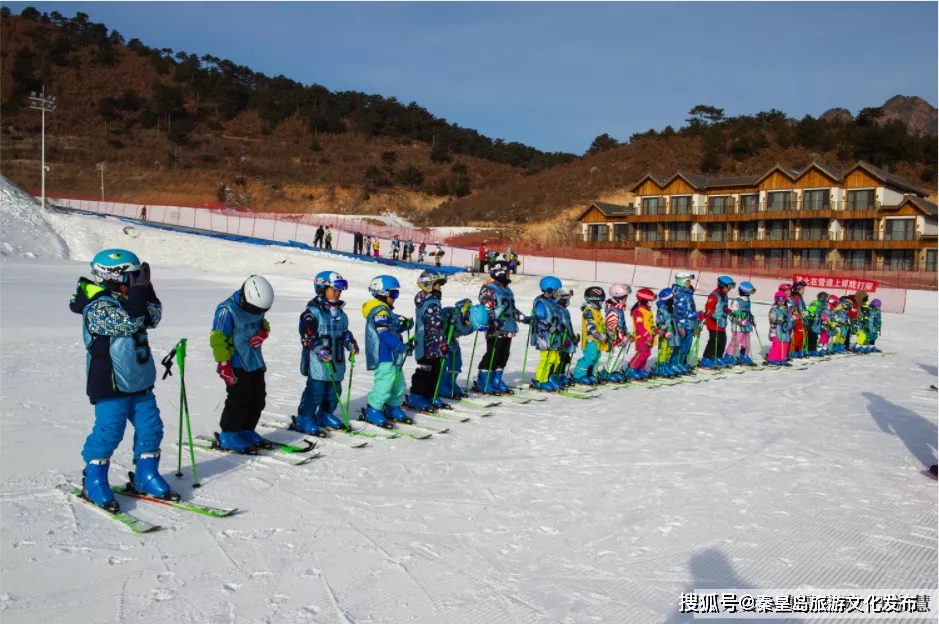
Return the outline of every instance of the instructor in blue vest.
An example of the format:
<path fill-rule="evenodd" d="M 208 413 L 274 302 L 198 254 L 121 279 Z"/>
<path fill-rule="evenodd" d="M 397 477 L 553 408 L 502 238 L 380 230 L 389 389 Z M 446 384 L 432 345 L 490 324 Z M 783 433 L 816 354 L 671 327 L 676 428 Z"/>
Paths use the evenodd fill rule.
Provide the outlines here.
<path fill-rule="evenodd" d="M 262 353 L 262 344 L 269 337 L 270 326 L 264 315 L 274 302 L 274 292 L 270 283 L 262 276 L 253 275 L 244 282 L 243 286 L 217 307 L 210 336 L 210 342 L 220 378 L 225 382 L 227 395 L 220 422 L 221 431 L 217 441 L 220 448 L 237 452 L 255 454 L 259 448 L 272 448 L 255 430 L 266 403 L 265 364 Z"/>

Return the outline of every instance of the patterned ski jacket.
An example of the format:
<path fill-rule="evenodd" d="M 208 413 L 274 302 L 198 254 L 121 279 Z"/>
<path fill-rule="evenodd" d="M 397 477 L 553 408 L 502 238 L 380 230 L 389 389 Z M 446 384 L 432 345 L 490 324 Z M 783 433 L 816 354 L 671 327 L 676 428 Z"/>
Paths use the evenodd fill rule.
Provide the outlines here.
<path fill-rule="evenodd" d="M 790 333 L 793 326 L 793 322 L 791 318 L 791 312 L 786 304 L 780 305 L 774 304 L 770 309 L 768 315 L 770 330 L 770 336 L 776 338 L 779 342 L 786 343 L 790 342 Z"/>
<path fill-rule="evenodd" d="M 693 295 L 693 289 L 680 286 L 674 286 L 673 289 L 675 302 L 674 311 L 674 316 L 677 326 L 689 332 L 694 331 L 698 326 L 696 306 Z"/>
<path fill-rule="evenodd" d="M 581 349 L 585 348 L 589 342 L 595 342 L 601 352 L 609 350 L 609 340 L 607 332 L 607 328 L 602 311 L 598 306 L 586 302 L 581 306 L 582 316 L 582 342 Z"/>
<path fill-rule="evenodd" d="M 442 347 L 446 341 L 446 337 L 443 332 L 442 307 L 439 293 L 419 291 L 415 296 L 415 317 L 416 321 L 415 342 L 415 356 L 417 360 L 425 359 L 442 358 L 444 354 Z"/>
<path fill-rule="evenodd" d="M 626 318 L 626 300 L 620 301 L 610 298 L 605 301 L 604 308 L 606 315 L 606 321 L 608 332 L 611 337 L 613 342 L 612 346 L 617 347 L 622 346 L 626 341 L 629 334 L 629 330 Z"/>

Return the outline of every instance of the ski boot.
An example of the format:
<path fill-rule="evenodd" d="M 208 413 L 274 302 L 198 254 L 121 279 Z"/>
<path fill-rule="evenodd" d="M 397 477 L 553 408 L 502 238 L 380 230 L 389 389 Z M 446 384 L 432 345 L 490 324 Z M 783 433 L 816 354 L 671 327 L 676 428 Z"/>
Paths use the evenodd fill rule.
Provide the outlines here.
<path fill-rule="evenodd" d="M 214 446 L 220 449 L 248 455 L 257 455 L 258 451 L 257 447 L 251 444 L 240 435 L 241 432 L 223 432 L 219 433 L 215 432 L 215 442 Z"/>
<path fill-rule="evenodd" d="M 615 371 L 609 374 L 608 380 L 613 383 L 617 383 L 620 384 L 625 382 L 626 378 L 621 371 Z"/>
<path fill-rule="evenodd" d="M 555 392 L 558 388 L 552 384 L 549 380 L 542 382 L 532 380 L 530 383 L 530 387 L 534 390 L 546 392 Z"/>
<path fill-rule="evenodd" d="M 493 382 L 495 386 L 496 391 L 502 394 L 514 394 L 514 392 L 506 385 L 502 379 L 503 369 L 498 369 L 493 371 Z"/>
<path fill-rule="evenodd" d="M 641 372 L 635 369 L 630 369 L 627 375 L 627 379 L 633 381 L 641 381 L 645 379 L 641 373 Z"/>
<path fill-rule="evenodd" d="M 144 453 L 139 456 L 135 462 L 136 471 L 129 472 L 130 481 L 127 485 L 127 489 L 139 492 L 160 500 L 169 501 L 178 501 L 182 498 L 179 493 L 172 491 L 165 479 L 160 475 L 158 470 L 160 457 L 160 451 Z"/>
<path fill-rule="evenodd" d="M 296 415 L 297 416 L 292 416 L 292 421 L 290 429 L 303 433 L 319 437 L 325 437 L 326 435 L 319 427 L 313 417 Z"/>
<path fill-rule="evenodd" d="M 82 496 L 89 500 L 96 505 L 111 513 L 118 513 L 120 509 L 119 503 L 114 497 L 108 481 L 109 459 L 96 459 L 89 462 L 83 471 Z"/>
<path fill-rule="evenodd" d="M 439 396 L 433 401 L 433 406 L 435 410 L 439 410 L 443 409 L 448 410 L 453 410 L 452 406 L 444 402 Z"/>
<path fill-rule="evenodd" d="M 739 363 L 737 359 L 732 355 L 726 355 L 721 361 L 728 367 L 733 367 Z"/>
<path fill-rule="evenodd" d="M 548 382 L 557 389 L 555 391 L 562 391 L 565 385 L 559 377 L 557 373 L 550 373 L 548 377 Z"/>
<path fill-rule="evenodd" d="M 260 449 L 271 450 L 275 448 L 275 445 L 265 439 L 254 430 L 244 430 L 238 433 L 247 443 Z"/>
<path fill-rule="evenodd" d="M 711 370 L 718 368 L 714 359 L 710 358 L 702 358 L 698 363 L 698 367 L 701 368 Z"/>
<path fill-rule="evenodd" d="M 399 422 L 407 424 L 412 424 L 416 421 L 399 406 L 386 405 L 384 409 L 384 414 L 387 418 L 396 422 Z"/>
<path fill-rule="evenodd" d="M 744 354 L 740 356 L 740 361 L 742 365 L 749 366 L 755 366 L 755 365 L 752 360 L 749 356 L 748 354 Z"/>
<path fill-rule="evenodd" d="M 344 428 L 344 424 L 342 420 L 333 413 L 319 407 L 314 417 L 317 424 L 321 429 L 340 430 Z"/>
<path fill-rule="evenodd" d="M 479 370 L 478 378 L 475 384 L 475 388 L 479 393 L 493 395 L 498 394 L 493 383 L 495 375 L 494 373 L 486 370 Z"/>
<path fill-rule="evenodd" d="M 407 406 L 415 410 L 425 412 L 431 412 L 436 411 L 433 406 L 430 399 L 413 393 L 405 396 L 405 402 Z"/>
<path fill-rule="evenodd" d="M 380 410 L 374 408 L 370 405 L 368 405 L 364 408 L 362 408 L 359 419 L 371 424 L 384 428 L 390 429 L 394 428 L 392 424 Z"/>

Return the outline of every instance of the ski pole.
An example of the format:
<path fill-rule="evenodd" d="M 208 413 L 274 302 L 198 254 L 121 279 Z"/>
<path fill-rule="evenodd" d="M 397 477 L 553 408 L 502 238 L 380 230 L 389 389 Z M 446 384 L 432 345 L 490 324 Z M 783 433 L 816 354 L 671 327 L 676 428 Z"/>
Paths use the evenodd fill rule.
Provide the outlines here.
<path fill-rule="evenodd" d="M 700 339 L 700 326 L 695 331 L 695 338 L 694 342 L 692 346 L 692 350 L 694 355 L 694 364 L 690 365 L 695 369 L 699 368 L 698 367 L 698 354 Z M 689 356 L 692 354 L 689 352 Z"/>
<path fill-rule="evenodd" d="M 441 367 L 438 376 L 437 383 L 435 388 L 435 392 L 431 404 L 435 406 L 439 391 L 439 388 L 443 374 L 444 370 L 446 367 L 446 353 L 441 360 Z M 452 338 L 453 328 L 452 324 L 449 328 L 447 338 L 446 345 L 449 345 Z"/>
<path fill-rule="evenodd" d="M 757 340 L 760 347 L 761 356 L 762 356 L 765 361 L 767 354 L 765 351 L 764 347 L 759 334 L 758 330 L 752 333 L 756 334 Z M 754 330 L 756 330 L 755 326 L 754 325 Z"/>
<path fill-rule="evenodd" d="M 529 325 L 528 336 L 526 343 L 523 361 L 521 381 L 521 385 L 517 386 L 518 389 L 523 390 L 526 388 L 525 383 L 525 376 L 527 364 L 527 359 L 532 333 L 532 326 L 534 313 L 534 309 L 532 307 Z"/>
<path fill-rule="evenodd" d="M 479 334 L 480 332 L 477 330 L 474 337 L 473 347 L 471 351 L 471 355 L 468 366 L 468 371 L 471 371 Z M 468 372 L 467 379 L 464 390 L 467 393 L 470 382 L 472 373 Z"/>
<path fill-rule="evenodd" d="M 351 397 L 352 374 L 354 369 L 355 357 L 355 353 L 350 353 L 349 359 L 350 363 L 349 378 L 348 383 L 344 416 L 346 417 L 346 424 L 347 429 L 351 429 L 351 428 L 348 422 L 348 416 Z"/>
<path fill-rule="evenodd" d="M 324 362 L 326 370 L 328 372 L 333 389 L 336 394 L 339 407 L 344 419 L 344 423 L 347 431 L 349 427 L 348 413 L 342 404 L 341 388 L 339 388 L 334 377 L 334 374 L 331 362 Z"/>
<path fill-rule="evenodd" d="M 190 457 L 193 474 L 193 488 L 200 487 L 197 477 L 197 470 L 192 436 L 191 431 L 191 425 L 188 404 L 188 399 L 185 386 L 185 361 L 187 338 L 182 338 L 176 350 L 176 358 L 180 371 L 181 393 L 181 410 L 184 409 L 187 433 L 190 451 Z M 182 477 L 181 468 L 181 458 L 176 477 Z M 180 424 L 180 442 L 181 440 L 181 423 Z M 181 455 L 181 443 L 180 445 L 180 457 Z"/>

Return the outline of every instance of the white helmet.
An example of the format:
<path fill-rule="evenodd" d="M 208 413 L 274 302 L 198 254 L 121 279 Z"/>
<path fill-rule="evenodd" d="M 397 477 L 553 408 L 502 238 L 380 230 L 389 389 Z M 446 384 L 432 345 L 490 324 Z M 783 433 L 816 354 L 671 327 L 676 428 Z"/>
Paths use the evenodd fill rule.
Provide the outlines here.
<path fill-rule="evenodd" d="M 241 289 L 242 301 L 242 306 L 248 311 L 255 314 L 262 314 L 270 309 L 274 301 L 274 292 L 272 286 L 263 276 L 257 275 L 251 275 L 244 283 Z"/>
<path fill-rule="evenodd" d="M 687 272 L 679 272 L 675 275 L 674 282 L 675 284 L 684 287 L 686 282 L 690 281 L 695 279 L 695 274 Z"/>
<path fill-rule="evenodd" d="M 631 286 L 624 284 L 613 284 L 610 288 L 609 292 L 611 297 L 618 299 L 626 297 L 631 293 Z"/>

